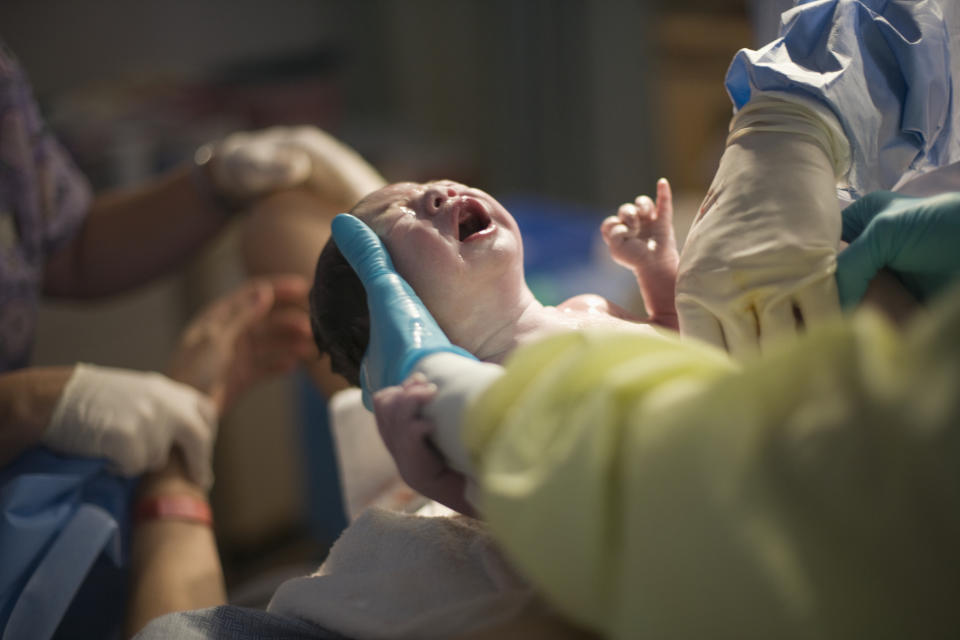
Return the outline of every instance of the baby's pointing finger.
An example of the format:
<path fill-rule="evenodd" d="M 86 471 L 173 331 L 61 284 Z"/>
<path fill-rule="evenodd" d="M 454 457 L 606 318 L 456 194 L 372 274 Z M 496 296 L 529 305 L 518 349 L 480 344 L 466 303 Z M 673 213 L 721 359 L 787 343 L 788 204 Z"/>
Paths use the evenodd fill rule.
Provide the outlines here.
<path fill-rule="evenodd" d="M 660 178 L 657 183 L 657 193 L 656 210 L 659 216 L 664 216 L 671 215 L 673 207 L 672 196 L 672 191 L 669 183 L 666 178 Z"/>

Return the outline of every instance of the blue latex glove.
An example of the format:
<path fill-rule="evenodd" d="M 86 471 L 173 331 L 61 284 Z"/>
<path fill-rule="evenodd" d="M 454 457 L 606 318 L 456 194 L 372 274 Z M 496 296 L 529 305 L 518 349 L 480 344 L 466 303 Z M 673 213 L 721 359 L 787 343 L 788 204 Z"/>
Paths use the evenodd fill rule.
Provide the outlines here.
<path fill-rule="evenodd" d="M 372 394 L 382 388 L 400 384 L 409 376 L 417 362 L 427 355 L 439 352 L 450 352 L 476 360 L 475 356 L 451 343 L 420 299 L 407 282 L 397 274 L 389 254 L 378 236 L 364 223 L 350 214 L 340 214 L 332 221 L 332 235 L 337 246 L 357 274 L 365 288 L 370 315 L 370 339 L 360 370 L 360 376 L 364 405 L 372 410 Z"/>
<path fill-rule="evenodd" d="M 851 307 L 861 300 L 870 281 L 879 269 L 886 267 L 894 272 L 913 295 L 922 301 L 929 299 L 945 288 L 960 272 L 960 191 L 923 198 L 907 196 L 887 191 L 870 193 L 843 210 L 842 239 L 852 244 L 839 254 L 836 278 L 842 307 Z"/>

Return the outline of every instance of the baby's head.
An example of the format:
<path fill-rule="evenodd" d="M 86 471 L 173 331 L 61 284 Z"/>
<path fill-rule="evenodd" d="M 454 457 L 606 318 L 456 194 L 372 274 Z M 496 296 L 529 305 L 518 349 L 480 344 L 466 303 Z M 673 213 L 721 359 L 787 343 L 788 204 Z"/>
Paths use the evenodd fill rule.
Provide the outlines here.
<path fill-rule="evenodd" d="M 364 288 L 358 277 L 331 237 L 322 250 L 316 266 L 314 283 L 310 293 L 310 318 L 313 335 L 320 353 L 329 353 L 332 371 L 345 377 L 351 385 L 359 386 L 359 368 L 369 340 L 369 314 Z"/>
<path fill-rule="evenodd" d="M 314 281 L 310 294 L 310 318 L 314 338 L 320 352 L 330 354 L 332 371 L 345 377 L 350 384 L 359 387 L 359 369 L 369 341 L 369 313 L 364 286 L 331 237 L 323 248 L 317 262 Z M 370 225 L 384 198 L 384 193 L 392 193 L 394 185 L 390 185 L 365 196 L 349 212 Z"/>
<path fill-rule="evenodd" d="M 477 292 L 485 287 L 497 287 L 505 270 L 513 270 L 522 284 L 522 245 L 516 221 L 497 201 L 484 192 L 449 181 L 422 183 L 396 183 L 371 193 L 354 206 L 351 213 L 369 225 L 384 242 L 398 271 L 417 293 L 448 335 L 462 325 L 463 314 L 470 314 Z M 358 385 L 360 363 L 369 341 L 369 313 L 362 284 L 331 238 L 323 249 L 318 260 L 310 299 L 312 328 L 320 353 L 330 353 L 332 369 Z"/>

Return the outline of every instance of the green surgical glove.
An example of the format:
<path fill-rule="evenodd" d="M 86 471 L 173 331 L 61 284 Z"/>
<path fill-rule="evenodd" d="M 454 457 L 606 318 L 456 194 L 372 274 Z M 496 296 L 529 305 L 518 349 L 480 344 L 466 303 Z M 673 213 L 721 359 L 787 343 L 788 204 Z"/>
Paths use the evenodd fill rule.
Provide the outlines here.
<path fill-rule="evenodd" d="M 836 277 L 841 304 L 845 308 L 852 307 L 861 300 L 871 280 L 882 267 L 894 272 L 912 294 L 922 301 L 930 299 L 946 287 L 960 272 L 960 192 L 947 193 L 925 198 L 907 196 L 887 191 L 870 193 L 843 210 L 842 239 L 852 244 L 839 254 Z"/>

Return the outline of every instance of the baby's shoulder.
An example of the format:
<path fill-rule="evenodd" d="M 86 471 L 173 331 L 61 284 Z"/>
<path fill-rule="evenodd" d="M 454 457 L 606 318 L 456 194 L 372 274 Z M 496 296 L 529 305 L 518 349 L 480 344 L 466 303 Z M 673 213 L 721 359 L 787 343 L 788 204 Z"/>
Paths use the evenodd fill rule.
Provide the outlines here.
<path fill-rule="evenodd" d="M 557 305 L 557 309 L 565 312 L 580 313 L 602 316 L 608 316 L 633 322 L 642 322 L 643 318 L 637 316 L 607 299 L 597 294 L 582 294 L 573 297 Z"/>

